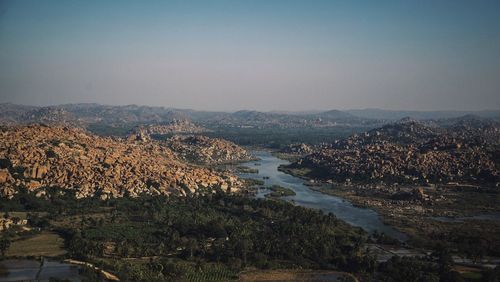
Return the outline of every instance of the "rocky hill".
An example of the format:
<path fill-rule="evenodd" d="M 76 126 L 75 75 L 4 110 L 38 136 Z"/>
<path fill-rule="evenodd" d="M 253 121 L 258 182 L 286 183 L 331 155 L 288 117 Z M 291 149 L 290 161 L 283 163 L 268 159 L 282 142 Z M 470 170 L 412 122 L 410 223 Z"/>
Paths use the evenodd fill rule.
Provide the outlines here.
<path fill-rule="evenodd" d="M 309 145 L 302 143 L 293 143 L 295 144 L 291 144 L 285 147 L 280 150 L 280 153 L 287 154 L 297 155 L 300 156 L 309 154 L 313 152 L 313 147 Z"/>
<path fill-rule="evenodd" d="M 331 147 L 338 149 L 346 149 L 361 148 L 368 145 L 383 145 L 388 143 L 401 144 L 414 144 L 423 142 L 431 138 L 434 138 L 440 135 L 445 130 L 431 123 L 426 123 L 407 118 L 405 118 L 397 122 L 389 124 L 383 126 L 360 134 L 356 134 L 344 139 L 334 141 Z"/>
<path fill-rule="evenodd" d="M 167 146 L 173 151 L 183 160 L 200 164 L 218 164 L 231 163 L 251 160 L 252 158 L 250 154 L 241 147 L 231 142 L 217 138 L 210 138 L 203 136 L 196 135 L 194 136 L 175 136 L 166 141 Z"/>
<path fill-rule="evenodd" d="M 163 195 L 195 193 L 201 188 L 219 188 L 226 191 L 236 191 L 241 184 L 235 176 L 187 164 L 174 152 L 162 143 L 154 141 L 140 141 L 98 137 L 80 129 L 58 126 L 31 125 L 27 126 L 5 127 L 0 129 L 0 194 L 5 197 L 10 197 L 20 188 L 24 187 L 40 196 L 44 196 L 44 187 L 58 187 L 73 191 L 78 198 L 93 196 L 99 196 L 103 199 L 127 195 L 136 196 L 142 193 L 154 195 L 165 194 Z"/>
<path fill-rule="evenodd" d="M 407 119 L 335 142 L 327 146 L 316 147 L 312 153 L 291 164 L 288 169 L 308 169 L 308 176 L 328 180 L 345 183 L 378 183 L 382 182 L 390 184 L 399 183 L 413 184 L 444 183 L 455 182 L 477 184 L 498 184 L 500 180 L 500 127 L 497 122 L 485 121 L 483 128 L 476 124 L 472 126 L 464 126 L 462 120 L 451 126 L 445 127 L 433 126 Z"/>

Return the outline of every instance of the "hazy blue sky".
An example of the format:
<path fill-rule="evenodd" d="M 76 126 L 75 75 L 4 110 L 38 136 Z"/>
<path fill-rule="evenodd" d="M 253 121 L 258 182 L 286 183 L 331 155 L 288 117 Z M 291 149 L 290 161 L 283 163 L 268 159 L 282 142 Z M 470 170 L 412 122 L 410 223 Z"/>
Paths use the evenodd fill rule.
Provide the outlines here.
<path fill-rule="evenodd" d="M 277 110 L 340 109 L 374 107 L 389 109 L 435 110 L 440 109 L 500 109 L 500 1 L 461 0 L 369 1 L 294 1 L 290 0 L 276 1 L 208 1 L 68 1 L 4 1 L 0 0 L 0 101 L 36 105 L 87 102 L 111 104 L 138 104 L 211 110 L 237 110 L 242 109 Z"/>

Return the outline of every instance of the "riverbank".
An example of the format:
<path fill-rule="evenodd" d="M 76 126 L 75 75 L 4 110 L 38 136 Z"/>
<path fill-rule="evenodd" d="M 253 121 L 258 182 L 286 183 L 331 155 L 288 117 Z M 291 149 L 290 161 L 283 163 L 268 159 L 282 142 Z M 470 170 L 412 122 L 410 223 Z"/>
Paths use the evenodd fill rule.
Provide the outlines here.
<path fill-rule="evenodd" d="M 309 189 L 304 183 L 304 179 L 288 174 L 278 169 L 280 166 L 288 164 L 289 161 L 277 158 L 269 151 L 253 151 L 252 154 L 259 158 L 260 161 L 241 164 L 245 166 L 258 168 L 258 173 L 249 174 L 243 173 L 238 174 L 240 178 L 249 179 L 257 179 L 264 182 L 263 186 L 270 187 L 274 185 L 278 185 L 293 190 L 295 195 L 280 197 L 282 199 L 304 207 L 321 210 L 326 213 L 331 213 L 340 219 L 354 226 L 360 227 L 369 233 L 377 232 L 386 234 L 401 241 L 405 241 L 407 236 L 388 225 L 384 224 L 375 210 L 371 209 L 357 207 L 345 199 L 335 196 L 326 197 L 320 192 Z M 257 190 L 256 197 L 263 198 L 270 190 Z"/>
<path fill-rule="evenodd" d="M 493 216 L 498 215 L 500 198 L 499 192 L 491 189 L 479 189 L 475 187 L 462 187 L 458 188 L 437 186 L 427 187 L 385 187 L 381 185 L 339 185 L 331 183 L 327 183 L 305 177 L 304 172 L 282 167 L 282 171 L 296 176 L 309 182 L 309 188 L 326 195 L 340 197 L 349 201 L 355 206 L 373 209 L 381 215 L 384 222 L 409 236 L 408 244 L 418 248 L 433 249 L 437 246 L 444 245 L 455 253 L 477 259 L 500 256 L 499 250 L 500 246 L 500 216 Z M 458 217 L 463 217 L 463 220 L 452 220 Z"/>
<path fill-rule="evenodd" d="M 500 264 L 499 244 L 500 240 L 500 218 L 499 207 L 496 203 L 500 202 L 498 192 L 487 189 L 481 190 L 476 187 L 461 187 L 457 190 L 450 187 L 426 187 L 423 191 L 421 187 L 401 187 L 398 195 L 405 195 L 411 197 L 400 199 L 391 195 L 386 191 L 393 191 L 393 187 L 387 189 L 383 186 L 372 187 L 351 185 L 336 185 L 332 183 L 327 183 L 306 177 L 307 172 L 293 170 L 282 166 L 280 171 L 302 178 L 310 189 L 326 195 L 339 197 L 347 200 L 357 207 L 373 209 L 383 217 L 383 222 L 408 235 L 407 247 L 394 247 L 378 244 L 368 245 L 367 251 L 377 255 L 379 263 L 385 261 L 395 255 L 401 256 L 422 257 L 430 255 L 433 250 L 445 248 L 453 254 L 452 259 L 456 266 L 454 270 L 461 273 L 464 267 L 469 272 L 477 272 L 494 268 Z M 414 191 L 423 192 L 425 195 L 417 195 Z M 423 196 L 422 198 L 413 196 Z"/>
<path fill-rule="evenodd" d="M 76 260 L 72 259 L 67 259 L 63 261 L 66 263 L 67 263 L 81 266 L 89 268 L 99 273 L 100 273 L 100 275 L 108 281 L 120 281 L 120 279 L 115 275 L 98 267 L 97 267 L 90 263 Z"/>

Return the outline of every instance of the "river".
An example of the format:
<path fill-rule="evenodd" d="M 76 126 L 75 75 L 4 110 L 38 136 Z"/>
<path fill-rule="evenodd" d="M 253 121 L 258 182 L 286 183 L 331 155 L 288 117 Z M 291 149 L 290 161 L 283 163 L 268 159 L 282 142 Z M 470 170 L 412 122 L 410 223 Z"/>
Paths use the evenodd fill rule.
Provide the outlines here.
<path fill-rule="evenodd" d="M 355 207 L 348 201 L 342 198 L 324 194 L 313 190 L 306 186 L 303 179 L 284 173 L 278 170 L 279 165 L 289 164 L 289 162 L 275 157 L 270 153 L 265 151 L 255 151 L 251 153 L 261 160 L 244 163 L 242 165 L 252 168 L 258 169 L 259 173 L 240 173 L 239 176 L 243 178 L 253 178 L 263 180 L 266 186 L 279 185 L 293 190 L 297 195 L 284 197 L 283 199 L 308 208 L 318 209 L 328 213 L 332 213 L 338 218 L 354 226 L 360 227 L 370 233 L 375 231 L 386 234 L 401 241 L 407 240 L 407 236 L 388 225 L 384 224 L 377 212 L 371 209 Z M 267 189 L 259 189 L 256 196 L 258 198 L 262 198 L 270 191 Z"/>
<path fill-rule="evenodd" d="M 0 281 L 47 281 L 51 278 L 55 278 L 63 280 L 76 281 L 82 281 L 82 277 L 79 273 L 80 266 L 73 265 L 56 261 L 45 259 L 42 261 L 31 259 L 8 259 L 6 260 L 0 261 Z"/>

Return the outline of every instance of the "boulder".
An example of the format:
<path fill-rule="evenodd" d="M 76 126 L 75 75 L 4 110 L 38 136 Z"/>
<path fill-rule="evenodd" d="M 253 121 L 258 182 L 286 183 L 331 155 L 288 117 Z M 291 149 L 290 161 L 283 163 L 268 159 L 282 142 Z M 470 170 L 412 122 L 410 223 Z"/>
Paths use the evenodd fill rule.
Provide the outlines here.
<path fill-rule="evenodd" d="M 11 178 L 10 172 L 6 169 L 0 169 L 0 184 L 2 184 L 8 182 Z"/>
<path fill-rule="evenodd" d="M 37 189 L 42 186 L 40 182 L 32 180 L 25 186 L 31 191 L 32 190 L 33 190 Z"/>

